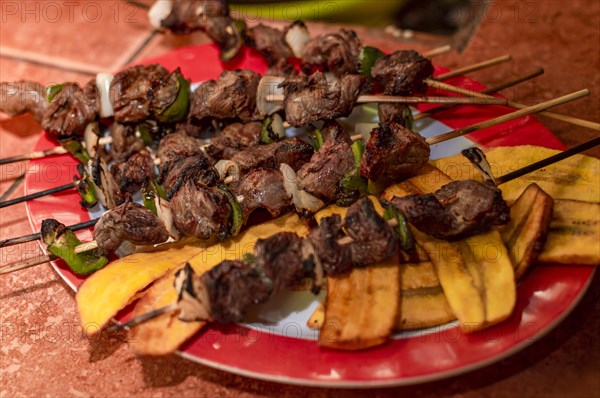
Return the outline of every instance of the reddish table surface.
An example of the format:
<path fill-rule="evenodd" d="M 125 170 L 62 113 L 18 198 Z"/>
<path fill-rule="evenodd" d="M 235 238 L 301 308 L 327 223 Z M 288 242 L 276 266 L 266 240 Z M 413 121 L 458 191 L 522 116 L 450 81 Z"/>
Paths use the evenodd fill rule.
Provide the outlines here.
<path fill-rule="evenodd" d="M 90 340 L 81 336 L 73 293 L 46 264 L 0 279 L 0 397 L 27 396 L 280 396 L 290 397 L 319 396 L 363 396 L 366 392 L 306 388 L 262 382 L 213 370 L 175 357 L 139 360 L 128 350 L 124 335 L 106 335 Z M 499 82 L 542 66 L 547 73 L 536 80 L 505 92 L 509 98 L 526 103 L 534 103 L 586 87 L 593 93 L 586 99 L 559 107 L 557 111 L 596 121 L 600 118 L 600 2 L 583 0 L 579 1 L 495 1 L 488 8 L 463 51 L 440 56 L 435 62 L 450 67 L 465 65 L 507 53 L 513 55 L 513 62 L 474 74 L 474 78 L 486 83 Z M 103 1 L 50 2 L 40 1 L 0 1 L 0 81 L 28 79 L 45 83 L 71 81 L 83 83 L 99 71 L 114 70 L 131 61 L 151 57 L 185 45 L 207 43 L 202 33 L 180 38 L 152 33 L 143 10 L 132 8 L 126 1 Z M 590 290 L 578 307 L 559 327 L 524 351 L 495 365 L 452 379 L 411 387 L 378 390 L 369 394 L 375 396 L 546 397 L 600 397 L 600 292 L 597 288 L 600 278 L 597 274 Z M 7 118 L 0 115 L 0 157 L 26 152 L 37 142 L 40 127 L 29 117 Z M 425 50 L 446 43 L 449 39 L 419 34 L 394 34 L 381 28 L 356 28 L 364 43 L 389 48 L 411 48 Z M 0 239 L 31 233 L 24 205 L 0 210 Z M 596 136 L 596 132 L 548 119 L 541 119 L 569 146 Z M 38 244 L 33 243 L 0 250 L 0 264 L 39 254 Z M 15 179 L 26 171 L 26 163 L 0 167 L 0 192 L 5 192 Z M 309 25 L 313 34 L 334 30 L 337 26 L 314 23 Z M 10 197 L 22 195 L 21 185 Z"/>

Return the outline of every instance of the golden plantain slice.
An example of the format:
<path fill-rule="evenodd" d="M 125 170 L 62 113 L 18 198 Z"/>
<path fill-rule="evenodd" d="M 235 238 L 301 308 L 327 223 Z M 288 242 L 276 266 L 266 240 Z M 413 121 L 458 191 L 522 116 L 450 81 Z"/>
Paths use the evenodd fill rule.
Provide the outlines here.
<path fill-rule="evenodd" d="M 268 237 L 276 233 L 288 231 L 303 235 L 309 233 L 304 221 L 294 214 L 288 214 L 276 219 L 250 228 L 229 241 L 211 246 L 188 261 L 196 273 L 202 274 L 226 259 L 237 259 L 242 258 L 244 254 L 252 252 L 255 242 L 259 239 Z M 132 330 L 131 343 L 133 350 L 139 355 L 166 355 L 174 352 L 188 339 L 201 329 L 205 322 L 183 322 L 172 314 L 164 314 L 151 321 L 140 325 Z M 147 290 L 134 309 L 134 316 L 145 313 L 176 302 L 177 295 L 173 285 L 173 278 L 175 270 Z M 181 268 L 184 264 L 180 263 L 177 268 Z"/>
<path fill-rule="evenodd" d="M 552 198 L 541 189 L 536 183 L 529 185 L 517 200 L 510 206 L 510 213 L 511 221 L 506 225 L 500 228 L 502 239 L 508 248 L 515 270 L 515 276 L 518 281 L 542 251 L 546 240 L 552 216 L 554 202 Z"/>
<path fill-rule="evenodd" d="M 590 203 L 572 200 L 556 200 L 554 206 L 554 215 L 550 224 L 548 237 L 543 250 L 538 259 L 539 263 L 557 264 L 600 265 L 600 203 Z"/>
<path fill-rule="evenodd" d="M 400 267 L 397 259 L 391 259 L 385 263 L 365 268 L 356 268 L 351 273 L 341 276 L 328 278 L 328 292 L 325 305 L 325 315 L 319 336 L 319 345 L 327 347 L 352 350 L 364 349 L 382 344 L 389 338 L 395 324 L 400 294 L 399 282 L 400 274 Z"/>
<path fill-rule="evenodd" d="M 186 240 L 178 242 L 165 244 L 152 251 L 132 254 L 112 262 L 86 279 L 80 288 L 76 296 L 77 304 L 82 326 L 88 335 L 93 335 L 109 322 L 111 318 L 136 298 L 137 293 L 159 278 L 171 269 L 188 260 L 206 248 L 207 243 L 197 240 Z"/>
<path fill-rule="evenodd" d="M 559 162 L 516 179 L 500 186 L 504 199 L 508 202 L 516 200 L 529 184 L 535 183 L 554 199 L 567 199 L 598 203 L 600 199 L 600 159 L 578 154 Z M 548 157 L 561 151 L 535 146 L 526 145 L 511 147 L 497 147 L 486 151 L 487 160 L 491 165 L 494 176 L 498 177 Z M 451 178 L 456 180 L 465 179 L 481 180 L 480 176 L 467 159 L 459 154 L 452 157 L 435 160 L 432 163 Z"/>

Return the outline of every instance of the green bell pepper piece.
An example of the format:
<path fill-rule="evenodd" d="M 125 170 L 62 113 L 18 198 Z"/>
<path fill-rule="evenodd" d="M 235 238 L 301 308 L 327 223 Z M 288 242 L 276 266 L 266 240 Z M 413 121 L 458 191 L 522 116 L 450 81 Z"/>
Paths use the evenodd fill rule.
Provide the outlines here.
<path fill-rule="evenodd" d="M 46 89 L 46 99 L 48 103 L 51 103 L 54 99 L 62 90 L 64 86 L 64 82 L 63 84 L 59 84 L 51 86 Z"/>
<path fill-rule="evenodd" d="M 407 220 L 403 213 L 388 202 L 383 200 L 381 202 L 385 209 L 383 217 L 385 220 L 396 219 L 398 225 L 393 228 L 394 232 L 399 241 L 400 247 L 402 250 L 408 253 L 412 252 L 414 249 L 414 239 L 412 234 L 409 228 Z"/>
<path fill-rule="evenodd" d="M 43 220 L 42 227 L 42 238 L 49 252 L 63 259 L 72 271 L 80 275 L 87 275 L 105 266 L 108 262 L 108 258 L 102 255 L 99 255 L 97 250 L 94 250 L 81 253 L 75 253 L 75 248 L 83 243 L 77 238 L 73 232 L 57 221 L 52 219 Z"/>
<path fill-rule="evenodd" d="M 171 123 L 183 120 L 187 117 L 190 104 L 190 81 L 180 76 L 177 77 L 178 93 L 176 99 L 171 105 L 164 109 L 157 112 L 156 116 L 158 121 L 165 123 Z"/>
<path fill-rule="evenodd" d="M 230 232 L 230 236 L 236 236 L 240 231 L 244 223 L 243 215 L 243 211 L 241 205 L 234 194 L 224 185 L 217 186 L 221 192 L 225 194 L 227 198 L 232 209 L 231 223 Z"/>
<path fill-rule="evenodd" d="M 81 178 L 76 181 L 76 188 L 82 199 L 80 203 L 84 208 L 90 208 L 96 205 L 98 200 L 96 195 L 95 186 L 91 178 L 87 173 L 83 173 Z"/>
<path fill-rule="evenodd" d="M 321 148 L 324 143 L 324 139 L 322 133 L 319 129 L 315 129 L 313 133 L 313 145 L 315 149 L 315 151 L 317 151 Z"/>
<path fill-rule="evenodd" d="M 371 70 L 376 61 L 380 58 L 385 55 L 382 51 L 374 47 L 368 46 L 363 46 L 360 51 L 359 56 L 359 72 L 367 77 L 371 78 Z"/>
<path fill-rule="evenodd" d="M 71 137 L 66 137 L 68 138 L 59 139 L 59 142 L 69 153 L 83 164 L 87 164 L 90 159 L 89 155 L 85 149 L 80 141 Z"/>

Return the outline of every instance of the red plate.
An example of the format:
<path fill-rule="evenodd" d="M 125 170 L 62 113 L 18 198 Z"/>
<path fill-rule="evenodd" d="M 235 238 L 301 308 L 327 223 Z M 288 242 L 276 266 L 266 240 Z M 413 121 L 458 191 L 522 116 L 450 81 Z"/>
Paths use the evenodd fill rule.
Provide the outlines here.
<path fill-rule="evenodd" d="M 184 357 L 212 367 L 252 377 L 273 381 L 305 385 L 351 387 L 367 387 L 414 384 L 448 377 L 493 363 L 524 348 L 551 330 L 573 309 L 585 292 L 594 272 L 592 267 L 570 267 L 551 266 L 536 268 L 518 287 L 518 301 L 513 315 L 506 321 L 492 328 L 469 335 L 462 334 L 455 323 L 415 333 L 398 335 L 384 346 L 358 352 L 347 352 L 318 348 L 315 334 L 297 339 L 298 333 L 302 333 L 302 327 L 293 322 L 286 326 L 284 333 L 275 333 L 266 328 L 251 328 L 244 326 L 206 328 L 185 345 L 181 353 Z M 267 69 L 263 61 L 256 53 L 248 51 L 235 63 L 224 65 L 218 61 L 217 50 L 210 45 L 180 49 L 143 63 L 160 63 L 170 70 L 180 66 L 184 75 L 197 82 L 217 77 L 223 69 L 247 68 L 262 73 Z M 469 139 L 484 147 L 529 144 L 564 149 L 559 140 L 533 117 L 526 117 L 470 135 Z M 42 219 L 54 218 L 68 225 L 90 219 L 89 214 L 78 205 L 79 197 L 74 190 L 28 202 L 28 211 L 33 230 L 39 231 Z M 76 171 L 76 162 L 69 156 L 61 156 L 31 162 L 26 176 L 26 193 L 32 193 L 69 182 Z M 451 128 L 458 128 L 510 112 L 508 108 L 497 106 L 461 106 L 440 114 L 438 121 Z M 60 261 L 53 265 L 62 278 L 75 290 L 84 279 L 75 275 Z M 455 78 L 450 83 L 477 90 L 484 88 L 481 84 L 465 78 Z M 56 145 L 43 133 L 35 150 L 47 149 Z M 92 239 L 91 231 L 83 231 L 78 235 L 83 239 Z"/>

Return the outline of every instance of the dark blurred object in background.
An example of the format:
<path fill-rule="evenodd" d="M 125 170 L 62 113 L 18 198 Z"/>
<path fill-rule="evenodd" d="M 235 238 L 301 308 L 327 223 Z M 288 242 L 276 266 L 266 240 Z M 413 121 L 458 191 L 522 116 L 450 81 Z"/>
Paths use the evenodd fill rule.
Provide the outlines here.
<path fill-rule="evenodd" d="M 395 25 L 403 29 L 408 29 L 440 35 L 452 35 L 465 26 L 473 21 L 477 11 L 474 2 L 470 0 L 408 0 L 399 10 L 394 21 Z M 486 2 L 478 1 L 479 5 Z"/>

